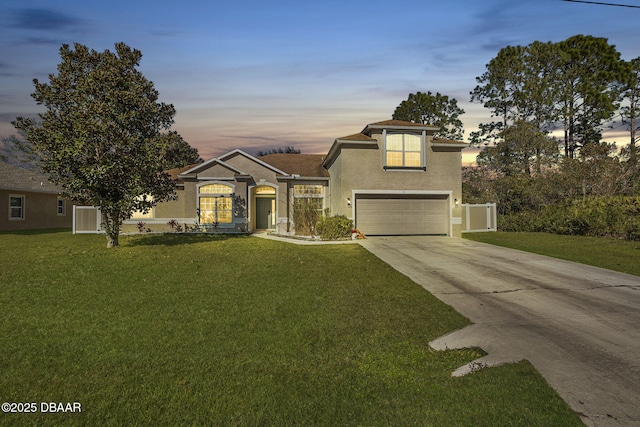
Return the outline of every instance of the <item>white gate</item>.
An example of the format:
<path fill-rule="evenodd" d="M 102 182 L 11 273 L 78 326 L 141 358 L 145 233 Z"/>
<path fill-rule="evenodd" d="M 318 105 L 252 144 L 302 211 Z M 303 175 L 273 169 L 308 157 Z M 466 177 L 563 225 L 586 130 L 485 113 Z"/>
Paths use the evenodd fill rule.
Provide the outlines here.
<path fill-rule="evenodd" d="M 462 204 L 462 223 L 463 227 L 462 232 L 480 232 L 497 231 L 496 203 L 491 204 Z"/>
<path fill-rule="evenodd" d="M 101 212 L 99 208 L 91 206 L 79 206 L 73 205 L 73 234 L 80 234 L 99 233 L 103 232 L 101 228 L 102 221 L 101 216 Z"/>

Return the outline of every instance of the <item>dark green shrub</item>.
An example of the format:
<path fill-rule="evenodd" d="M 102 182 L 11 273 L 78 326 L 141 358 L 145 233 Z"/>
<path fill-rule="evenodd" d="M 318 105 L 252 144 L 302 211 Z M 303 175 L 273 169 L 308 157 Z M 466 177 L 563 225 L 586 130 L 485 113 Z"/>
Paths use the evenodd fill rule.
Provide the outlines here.
<path fill-rule="evenodd" d="M 334 240 L 346 238 L 350 238 L 353 227 L 353 222 L 344 215 L 332 216 L 334 217 L 323 216 L 316 224 L 316 233 L 324 240 Z"/>
<path fill-rule="evenodd" d="M 640 240 L 640 197 L 618 196 L 594 196 L 569 200 L 563 203 L 548 206 L 538 211 L 524 211 L 498 216 L 498 227 L 501 231 L 530 232 L 540 231 L 558 234 L 577 235 L 608 237 L 630 240 Z"/>
<path fill-rule="evenodd" d="M 537 212 L 523 212 L 498 217 L 498 228 L 503 231 L 540 231 L 558 234 L 610 237 L 631 240 L 640 240 L 640 197 L 618 196 L 595 196 L 570 200 L 559 204 L 548 206 Z"/>
<path fill-rule="evenodd" d="M 519 232 L 530 232 L 537 231 L 537 216 L 535 213 L 528 211 L 517 212 L 504 215 L 498 215 L 497 218 L 498 222 L 497 226 L 500 231 Z"/>

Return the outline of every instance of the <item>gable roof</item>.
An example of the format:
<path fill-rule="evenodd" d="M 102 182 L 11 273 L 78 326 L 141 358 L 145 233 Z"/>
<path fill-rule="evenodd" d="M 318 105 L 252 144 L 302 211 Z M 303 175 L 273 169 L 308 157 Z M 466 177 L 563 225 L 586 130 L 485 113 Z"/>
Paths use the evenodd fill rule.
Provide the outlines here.
<path fill-rule="evenodd" d="M 284 175 L 288 175 L 287 173 L 261 160 L 257 157 L 251 155 L 239 149 L 236 149 L 223 155 L 218 158 L 226 160 L 236 155 L 240 155 L 265 167 L 271 170 L 277 174 Z"/>
<path fill-rule="evenodd" d="M 0 162 L 0 189 L 14 191 L 23 191 L 59 194 L 62 189 L 49 181 L 47 176 L 41 173 L 28 170 L 8 163 Z"/>
<path fill-rule="evenodd" d="M 180 175 L 184 172 L 185 172 L 197 166 L 202 163 L 195 163 L 197 164 L 186 165 L 188 166 L 179 167 L 171 169 L 164 171 L 169 175 L 172 180 L 177 180 L 179 176 Z"/>
<path fill-rule="evenodd" d="M 328 171 L 321 166 L 324 159 L 324 155 L 308 154 L 296 154 L 274 153 L 259 157 L 259 159 L 285 172 L 290 175 L 298 175 L 302 177 L 329 177 Z"/>
<path fill-rule="evenodd" d="M 337 140 L 344 141 L 350 141 L 371 142 L 376 142 L 377 140 L 361 133 L 357 133 L 357 134 L 350 135 L 343 137 L 337 138 Z"/>
<path fill-rule="evenodd" d="M 469 146 L 467 143 L 460 141 L 445 139 L 438 138 L 434 138 L 431 143 L 432 146 L 437 147 L 460 148 L 465 148 Z"/>
<path fill-rule="evenodd" d="M 217 164 L 239 175 L 246 175 L 242 171 L 226 163 L 219 158 L 213 158 L 209 160 L 191 167 L 188 169 L 178 173 L 177 177 L 180 178 L 191 176 L 193 177 L 199 173 Z"/>

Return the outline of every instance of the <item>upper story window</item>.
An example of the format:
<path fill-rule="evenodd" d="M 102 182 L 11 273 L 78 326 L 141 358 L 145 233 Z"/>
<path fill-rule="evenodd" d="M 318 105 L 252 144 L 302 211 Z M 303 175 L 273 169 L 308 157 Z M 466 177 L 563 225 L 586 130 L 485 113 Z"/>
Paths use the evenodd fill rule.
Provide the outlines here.
<path fill-rule="evenodd" d="M 10 195 L 9 202 L 9 220 L 24 220 L 24 209 L 25 197 L 21 195 Z"/>
<path fill-rule="evenodd" d="M 403 168 L 418 169 L 424 169 L 424 147 L 422 135 L 397 133 L 385 133 L 385 169 L 399 169 Z"/>

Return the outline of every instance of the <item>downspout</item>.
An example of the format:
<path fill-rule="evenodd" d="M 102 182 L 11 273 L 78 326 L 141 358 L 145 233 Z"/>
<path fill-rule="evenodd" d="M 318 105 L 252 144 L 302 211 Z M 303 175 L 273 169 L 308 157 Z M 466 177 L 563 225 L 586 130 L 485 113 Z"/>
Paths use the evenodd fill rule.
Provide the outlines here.
<path fill-rule="evenodd" d="M 286 203 L 287 209 L 287 234 L 290 233 L 290 188 L 291 184 L 288 180 L 287 183 L 287 195 L 286 193 L 287 201 L 287 205 Z"/>

